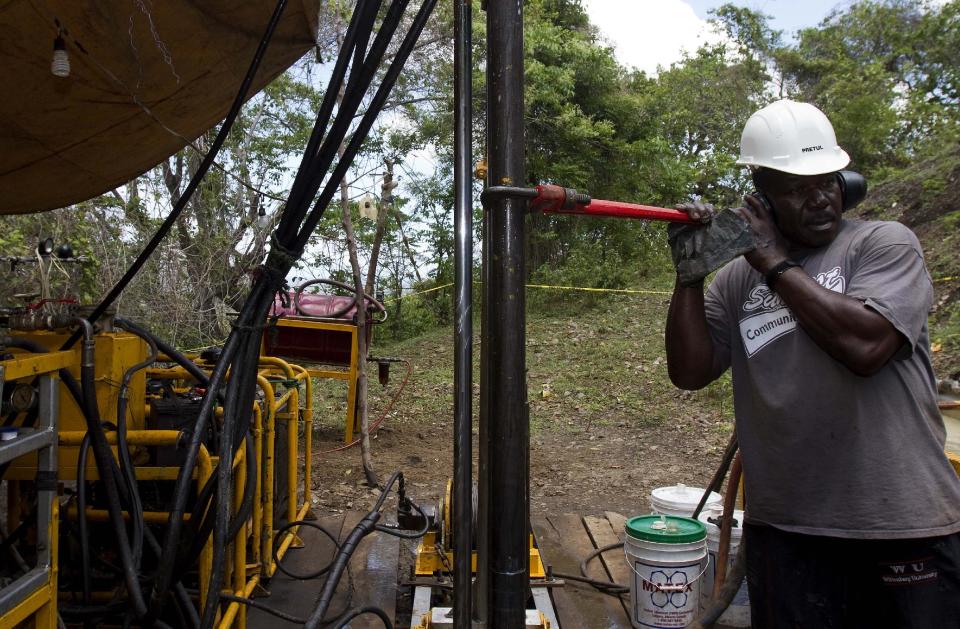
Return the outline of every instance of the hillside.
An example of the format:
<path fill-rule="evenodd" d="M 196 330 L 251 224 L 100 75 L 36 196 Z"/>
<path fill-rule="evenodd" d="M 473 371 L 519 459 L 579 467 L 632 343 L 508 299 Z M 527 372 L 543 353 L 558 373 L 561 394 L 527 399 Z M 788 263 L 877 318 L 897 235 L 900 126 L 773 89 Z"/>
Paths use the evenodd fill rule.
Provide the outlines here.
<path fill-rule="evenodd" d="M 701 486 L 707 483 L 732 430 L 732 405 L 729 375 L 700 392 L 679 392 L 668 380 L 663 353 L 663 328 L 669 297 L 670 278 L 665 275 L 636 281 L 652 292 L 624 295 L 545 294 L 531 288 L 527 344 L 531 425 L 531 509 L 535 512 L 645 512 L 651 488 L 679 482 Z M 960 151 L 954 149 L 905 171 L 891 173 L 884 181 L 874 186 L 854 217 L 902 221 L 914 230 L 922 242 L 937 291 L 930 329 L 938 377 L 947 377 L 960 369 L 960 257 L 956 255 L 960 222 Z M 418 337 L 390 345 L 374 344 L 374 354 L 409 359 L 413 369 L 405 389 L 373 441 L 374 457 L 381 476 L 402 468 L 410 481 L 414 496 L 436 501 L 451 473 L 453 388 L 452 331 L 442 327 Z M 356 448 L 318 454 L 315 481 L 318 504 L 329 510 L 359 508 L 374 498 L 364 487 Z M 326 451 L 341 446 L 344 387 L 335 384 L 324 387 L 316 415 L 320 423 L 315 448 Z M 371 421 L 376 419 L 403 381 L 404 367 L 396 365 L 387 388 L 372 382 Z M 479 364 L 475 364 L 475 382 L 479 381 Z M 480 356 L 477 336 L 474 357 Z"/>
<path fill-rule="evenodd" d="M 892 172 L 879 183 L 872 186 L 864 203 L 853 212 L 858 217 L 868 219 L 897 220 L 907 225 L 916 233 L 924 249 L 927 265 L 934 280 L 935 294 L 934 308 L 930 317 L 931 344 L 934 350 L 934 365 L 939 377 L 955 376 L 960 369 L 960 253 L 960 147 L 953 145 L 934 157 L 918 162 L 909 168 Z"/>
<path fill-rule="evenodd" d="M 554 316 L 531 314 L 528 324 L 527 353 L 531 423 L 531 509 L 537 513 L 596 512 L 608 509 L 630 514 L 647 512 L 649 491 L 655 487 L 681 482 L 701 486 L 708 482 L 733 428 L 728 377 L 696 394 L 677 391 L 668 380 L 662 349 L 663 327 L 669 297 L 663 293 L 607 297 L 591 309 L 569 305 Z M 416 497 L 437 498 L 452 470 L 452 339 L 449 330 L 439 330 L 377 351 L 378 355 L 404 356 L 413 362 L 412 376 L 400 400 L 372 443 L 379 473 L 384 474 L 403 468 Z M 364 488 L 357 449 L 318 455 L 315 493 L 324 509 L 355 508 L 372 499 Z M 317 413 L 324 421 L 314 445 L 320 450 L 336 447 L 342 434 L 342 419 L 341 390 L 329 390 Z M 372 383 L 374 419 L 402 380 L 403 368 L 396 368 L 387 389 Z"/>

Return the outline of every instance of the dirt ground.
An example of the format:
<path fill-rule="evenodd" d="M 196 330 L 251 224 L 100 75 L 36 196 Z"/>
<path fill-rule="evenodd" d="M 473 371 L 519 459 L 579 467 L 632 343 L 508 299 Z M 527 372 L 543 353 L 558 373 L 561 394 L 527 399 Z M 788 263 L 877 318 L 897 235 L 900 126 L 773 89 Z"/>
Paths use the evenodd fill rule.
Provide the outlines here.
<path fill-rule="evenodd" d="M 589 327 L 567 319 L 532 320 L 528 327 L 527 358 L 531 422 L 530 511 L 535 514 L 618 512 L 630 516 L 649 512 L 649 493 L 656 487 L 681 483 L 702 487 L 710 481 L 731 433 L 729 383 L 715 384 L 716 389 L 694 394 L 677 391 L 668 381 L 662 354 L 662 297 L 642 301 L 619 300 L 600 310 Z M 374 464 L 382 480 L 395 470 L 403 470 L 412 496 L 419 501 L 435 504 L 452 474 L 452 357 L 446 332 L 389 348 L 392 354 L 411 359 L 413 371 L 401 396 L 372 441 Z M 319 424 L 314 436 L 314 496 L 319 513 L 366 508 L 377 495 L 365 485 L 358 448 L 324 453 L 343 444 L 341 390 L 321 390 L 317 411 Z M 396 366 L 388 388 L 372 383 L 371 421 L 375 421 L 402 381 L 403 369 Z M 474 419 L 474 460 L 478 453 Z M 646 316 L 628 318 L 639 310 Z"/>
<path fill-rule="evenodd" d="M 675 425 L 652 428 L 632 426 L 593 427 L 585 436 L 574 439 L 564 434 L 537 434 L 531 438 L 531 468 L 530 472 L 531 512 L 536 514 L 567 513 L 594 514 L 609 510 L 628 515 L 636 515 L 649 512 L 649 494 L 653 488 L 680 482 L 701 487 L 709 482 L 728 438 L 716 430 L 704 430 L 706 419 L 686 418 Z M 373 441 L 377 470 L 382 478 L 397 469 L 403 470 L 411 494 L 417 502 L 436 503 L 452 471 L 452 419 L 413 429 L 383 426 Z M 377 494 L 365 488 L 358 450 L 354 449 L 324 455 L 316 460 L 314 494 L 321 512 L 337 513 L 369 506 Z M 317 434 L 322 440 L 318 447 L 336 447 L 339 434 Z"/>

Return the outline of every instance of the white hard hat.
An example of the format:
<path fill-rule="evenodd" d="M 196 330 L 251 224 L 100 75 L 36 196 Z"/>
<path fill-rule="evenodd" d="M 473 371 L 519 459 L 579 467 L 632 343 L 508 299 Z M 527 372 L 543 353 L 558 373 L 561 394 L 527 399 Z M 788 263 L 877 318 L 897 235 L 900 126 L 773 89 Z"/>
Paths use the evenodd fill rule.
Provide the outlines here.
<path fill-rule="evenodd" d="M 837 144 L 835 132 L 829 120 L 819 109 L 810 104 L 784 99 L 775 102 L 754 113 L 745 124 L 741 139 L 740 156 L 736 163 L 753 167 L 763 167 L 798 175 L 812 175 L 829 173 L 843 169 L 850 161 L 848 154 Z"/>

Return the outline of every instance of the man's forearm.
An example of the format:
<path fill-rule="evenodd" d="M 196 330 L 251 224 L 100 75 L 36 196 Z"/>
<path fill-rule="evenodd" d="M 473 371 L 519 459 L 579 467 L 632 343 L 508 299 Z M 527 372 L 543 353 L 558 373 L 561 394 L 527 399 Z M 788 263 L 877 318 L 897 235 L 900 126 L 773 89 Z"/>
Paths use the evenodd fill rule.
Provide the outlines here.
<path fill-rule="evenodd" d="M 719 375 L 715 372 L 713 343 L 709 333 L 704 306 L 703 283 L 693 286 L 675 286 L 668 313 L 665 335 L 665 340 L 669 375 L 673 383 L 680 388 L 691 390 L 703 388 Z"/>
<path fill-rule="evenodd" d="M 902 345 L 906 341 L 887 319 L 864 305 L 862 301 L 830 290 L 821 286 L 799 268 L 793 268 L 782 274 L 775 284 L 776 291 L 796 317 L 800 325 L 817 345 L 856 374 L 864 376 L 871 375 L 884 366 Z"/>

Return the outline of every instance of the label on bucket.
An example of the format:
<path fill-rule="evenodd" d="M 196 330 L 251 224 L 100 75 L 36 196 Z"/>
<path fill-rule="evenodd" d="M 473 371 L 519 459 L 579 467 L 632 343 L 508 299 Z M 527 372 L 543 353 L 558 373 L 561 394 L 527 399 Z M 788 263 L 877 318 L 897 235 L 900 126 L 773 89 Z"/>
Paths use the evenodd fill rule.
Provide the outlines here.
<path fill-rule="evenodd" d="M 696 618 L 699 605 L 700 582 L 699 578 L 703 569 L 703 561 L 686 564 L 665 566 L 645 563 L 634 558 L 633 611 L 633 626 L 660 629 L 678 629 L 686 626 Z"/>

